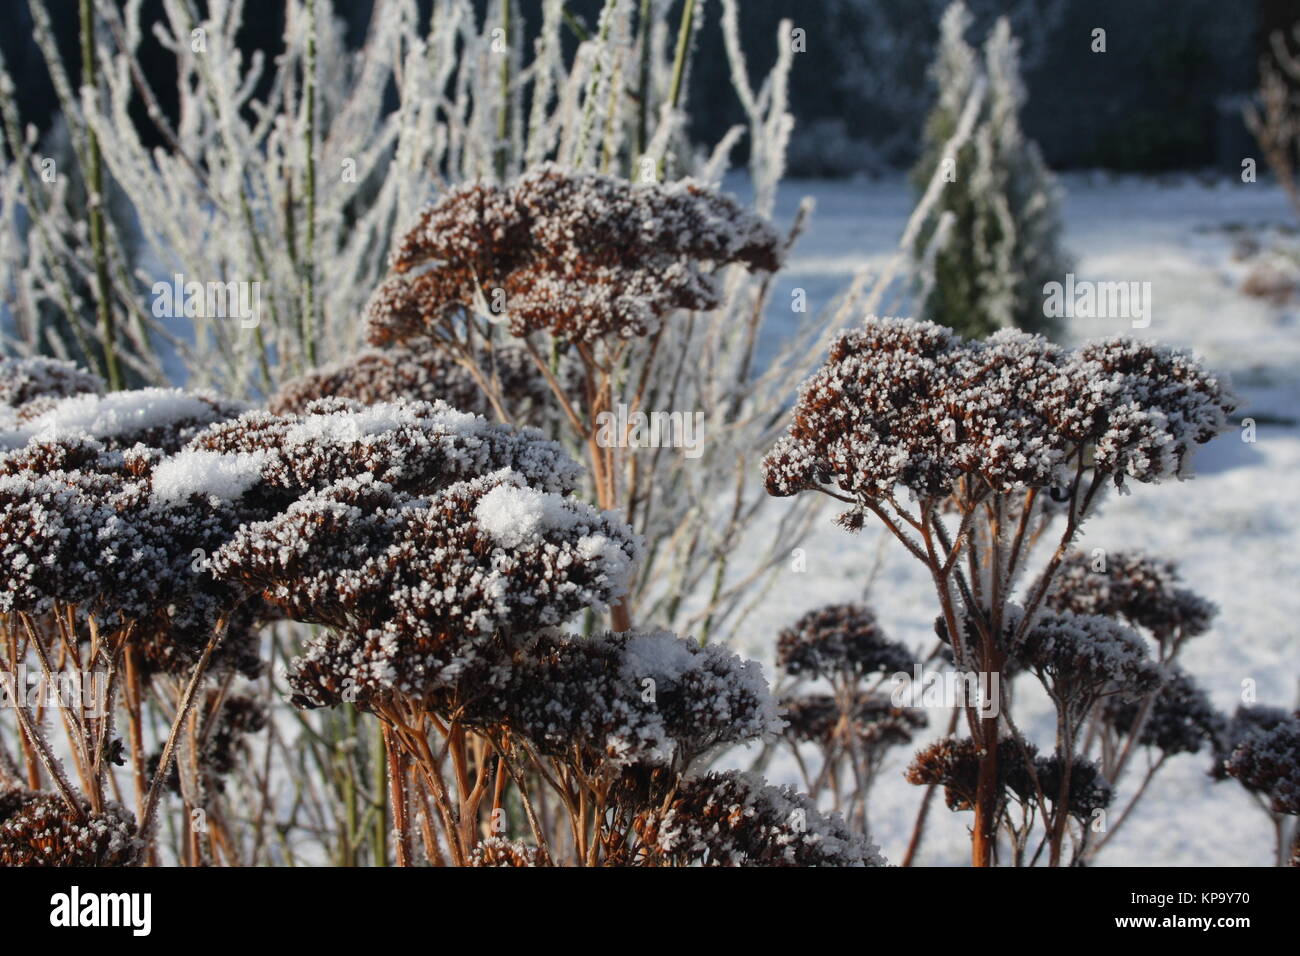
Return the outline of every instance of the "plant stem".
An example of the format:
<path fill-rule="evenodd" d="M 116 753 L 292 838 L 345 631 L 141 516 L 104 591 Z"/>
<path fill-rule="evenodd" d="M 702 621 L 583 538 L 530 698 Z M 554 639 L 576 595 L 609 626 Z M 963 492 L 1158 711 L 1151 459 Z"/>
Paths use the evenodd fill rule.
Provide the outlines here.
<path fill-rule="evenodd" d="M 110 282 L 105 230 L 103 161 L 98 137 L 90 126 L 86 123 L 86 134 L 89 153 L 87 174 L 88 186 L 87 206 L 95 274 L 97 317 L 102 343 L 105 378 L 111 391 L 120 390 L 125 386 L 116 351 L 116 331 L 110 303 Z M 82 87 L 93 87 L 96 73 L 93 32 L 92 0 L 79 0 L 80 41 L 82 60 Z"/>
<path fill-rule="evenodd" d="M 316 364 L 315 325 L 316 299 L 315 279 L 316 199 L 315 129 L 316 57 L 316 0 L 307 0 L 308 29 L 305 65 L 304 94 L 306 102 L 305 156 L 306 190 L 306 227 L 302 332 L 307 365 L 313 368 Z"/>

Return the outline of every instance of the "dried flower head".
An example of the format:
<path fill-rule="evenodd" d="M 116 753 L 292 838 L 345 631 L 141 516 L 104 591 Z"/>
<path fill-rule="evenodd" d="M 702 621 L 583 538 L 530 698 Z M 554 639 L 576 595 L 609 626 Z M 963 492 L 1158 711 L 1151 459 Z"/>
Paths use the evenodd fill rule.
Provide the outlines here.
<path fill-rule="evenodd" d="M 457 686 L 470 662 L 481 659 L 493 634 L 520 634 L 561 624 L 584 607 L 602 609 L 625 595 L 640 543 L 614 514 L 602 514 L 573 499 L 531 487 L 522 474 L 505 468 L 422 497 L 401 493 L 370 477 L 343 480 L 300 499 L 273 520 L 245 525 L 212 559 L 216 575 L 256 590 L 291 619 L 327 624 L 334 630 L 311 641 L 290 675 L 301 704 L 331 705 L 345 699 L 362 704 L 375 693 L 398 692 L 417 698 L 436 698 Z"/>
<path fill-rule="evenodd" d="M 241 603 L 241 594 L 208 574 L 205 559 L 231 536 L 245 514 L 217 495 L 174 495 L 165 475 L 172 459 L 142 445 L 115 451 L 92 439 L 75 436 L 65 439 L 34 439 L 18 450 L 0 454 L 0 586 L 0 610 L 41 617 L 58 607 L 73 609 L 80 620 L 93 615 L 100 630 L 127 628 L 143 674 L 189 672 L 220 618 L 229 619 L 230 629 L 211 662 L 215 672 L 237 671 L 252 676 L 259 670 L 256 630 L 266 615 L 261 605 Z"/>
<path fill-rule="evenodd" d="M 1046 601 L 1047 606 L 1057 611 L 1076 614 L 1110 616 L 1147 630 L 1161 643 L 1176 635 L 1184 639 L 1197 636 L 1208 630 L 1218 608 L 1180 585 L 1176 562 L 1151 557 L 1139 552 L 1111 552 L 1106 554 L 1104 568 L 1097 571 L 1094 559 L 1085 552 L 1074 551 L 1063 560 Z"/>
<path fill-rule="evenodd" d="M 404 400 L 426 402 L 444 401 L 452 407 L 480 415 L 490 415 L 492 410 L 473 374 L 441 350 L 440 343 L 430 340 L 410 348 L 366 349 L 335 364 L 318 368 L 283 385 L 267 404 L 274 415 L 303 414 L 312 402 L 328 398 L 349 399 L 367 405 Z M 486 374 L 494 377 L 515 421 L 529 422 L 539 417 L 539 412 L 545 408 L 550 394 L 545 381 L 524 348 L 505 346 L 494 349 L 489 360 L 485 359 Z"/>
<path fill-rule="evenodd" d="M 666 314 L 677 309 L 708 310 L 720 304 L 720 294 L 711 269 L 730 263 L 771 271 L 778 267 L 778 238 L 768 225 L 730 199 L 688 182 L 669 185 L 635 184 L 617 178 L 541 164 L 507 187 L 474 183 L 455 188 L 425 210 L 391 257 L 394 274 L 380 286 L 368 309 L 372 343 L 402 342 L 427 333 L 465 310 L 482 311 L 501 293 L 511 333 L 521 337 L 541 328 L 570 341 L 589 341 L 609 335 L 627 338 L 652 333 Z"/>
<path fill-rule="evenodd" d="M 1281 708 L 1262 705 L 1246 706 L 1239 706 L 1215 742 L 1213 754 L 1213 762 L 1210 773 L 1217 781 L 1229 778 L 1226 764 L 1238 747 L 1257 736 L 1266 734 L 1300 714 Z"/>
<path fill-rule="evenodd" d="M 650 861 L 685 865 L 730 866 L 884 866 L 876 847 L 852 833 L 839 816 L 820 813 L 811 799 L 789 787 L 768 785 L 759 775 L 734 772 L 714 772 L 682 782 L 667 805 L 644 811 L 637 819 L 636 828 Z"/>
<path fill-rule="evenodd" d="M 1213 746 L 1226 730 L 1226 720 L 1211 704 L 1205 692 L 1178 665 L 1168 665 L 1163 683 L 1156 694 L 1138 739 L 1140 746 L 1153 747 L 1167 755 L 1199 752 L 1207 743 Z M 1140 702 L 1131 699 L 1115 698 L 1107 702 L 1102 717 L 1122 736 L 1129 736 L 1141 710 Z"/>
<path fill-rule="evenodd" d="M 954 811 L 971 810 L 975 805 L 979 775 L 980 749 L 971 738 L 944 738 L 917 753 L 905 776 L 910 784 L 943 786 L 948 807 Z M 1062 762 L 1057 755 L 1040 756 L 1032 743 L 1005 736 L 998 743 L 998 768 L 999 804 L 1002 808 L 1010 798 L 1023 805 L 1036 803 L 1040 786 L 1044 800 L 1054 806 L 1060 794 Z M 1112 796 L 1111 787 L 1093 763 L 1076 756 L 1071 762 L 1068 813 L 1080 819 L 1087 819 L 1095 809 L 1108 807 Z"/>
<path fill-rule="evenodd" d="M 851 603 L 827 606 L 807 613 L 792 626 L 783 630 L 778 637 L 777 660 L 780 667 L 791 675 L 831 678 L 841 675 L 856 680 L 873 673 L 888 674 L 913 669 L 914 657 L 906 646 L 888 639 L 872 611 L 864 605 Z"/>
<path fill-rule="evenodd" d="M 478 416 L 455 410 L 444 402 L 396 401 L 367 406 L 347 399 L 323 399 L 310 402 L 301 414 L 279 416 L 258 410 L 205 430 L 168 464 L 192 489 L 205 490 L 213 486 L 233 494 L 264 498 L 267 517 L 307 492 L 324 488 L 341 479 L 365 477 L 399 492 L 427 493 L 463 480 L 507 468 L 517 472 L 531 484 L 545 491 L 568 492 L 576 486 L 580 470 L 557 443 L 546 440 L 537 430 L 490 423 Z"/>
<path fill-rule="evenodd" d="M 1146 643 L 1133 630 L 1111 618 L 1094 615 L 1048 614 L 1041 614 L 1024 634 L 1019 644 L 1012 648 L 1012 655 L 1037 675 L 1054 698 L 1073 712 L 1085 713 L 1099 697 L 1117 695 L 1131 697 L 1147 693 L 1157 688 L 1162 678 L 1161 668 L 1150 656 Z"/>
<path fill-rule="evenodd" d="M 25 420 L 22 407 L 38 400 L 44 402 L 81 394 L 102 394 L 106 385 L 99 377 L 83 370 L 70 361 L 36 356 L 38 357 L 0 359 L 0 406 L 16 411 L 20 421 Z"/>
<path fill-rule="evenodd" d="M 1192 449 L 1223 431 L 1228 416 L 1239 404 L 1227 384 L 1205 371 L 1189 352 L 1161 347 L 1122 337 L 1084 344 L 1072 356 L 1069 371 L 1068 402 L 1053 423 L 1072 440 L 1091 446 L 1096 470 L 1145 482 L 1189 475 Z"/>
<path fill-rule="evenodd" d="M 139 443 L 166 452 L 176 451 L 205 426 L 234 417 L 245 407 L 207 394 L 186 392 L 179 389 L 147 388 L 101 395 L 93 392 L 72 395 L 42 407 L 42 411 L 21 421 L 0 422 L 0 451 L 20 448 L 30 441 L 53 442 L 90 438 L 109 449 L 127 449 Z"/>
<path fill-rule="evenodd" d="M 1274 813 L 1300 815 L 1300 716 L 1293 714 L 1281 720 L 1268 729 L 1248 734 L 1233 750 L 1224 764 L 1225 772 L 1236 779 L 1250 791 L 1264 795 L 1269 800 L 1270 808 Z"/>
<path fill-rule="evenodd" d="M 890 497 L 899 486 L 921 499 L 949 496 L 959 476 L 977 476 L 993 492 L 1067 486 L 1071 480 L 1068 465 L 1089 450 L 1097 472 L 1147 482 L 1187 474 L 1191 449 L 1221 431 L 1236 403 L 1228 389 L 1183 353 L 1116 339 L 1067 353 L 1041 337 L 1006 330 L 983 342 L 965 342 L 946 329 L 927 322 L 870 318 L 860 328 L 843 333 L 833 344 L 826 364 L 801 387 L 790 429 L 763 461 L 767 489 L 772 495 L 789 495 L 833 484 L 855 504 L 841 519 L 850 528 L 859 527 L 872 503 Z"/>
<path fill-rule="evenodd" d="M 115 803 L 106 804 L 102 812 L 94 813 L 85 803 L 81 808 L 81 820 L 76 817 L 57 794 L 11 788 L 0 792 L 0 866 L 112 867 L 130 865 L 138 848 L 133 817 L 126 809 Z"/>
<path fill-rule="evenodd" d="M 947 806 L 953 811 L 970 810 L 975 806 L 981 752 L 973 739 L 944 737 L 918 752 L 905 773 L 905 779 L 915 786 L 943 786 Z M 998 743 L 999 806 L 1004 805 L 1010 793 L 1018 796 L 1022 791 L 1021 782 L 1029 778 L 1024 755 L 1035 760 L 1036 748 L 1028 742 L 1004 736 Z"/>
<path fill-rule="evenodd" d="M 687 766 L 696 757 L 720 745 L 774 736 L 783 726 L 758 663 L 744 660 L 719 645 L 705 645 L 662 631 L 631 631 L 588 638 L 542 633 L 522 647 L 511 664 L 511 674 L 499 697 L 511 730 L 530 739 L 539 753 L 562 756 L 578 751 L 589 764 L 621 769 L 633 764 Z"/>
<path fill-rule="evenodd" d="M 911 743 L 916 732 L 928 726 L 928 718 L 920 708 L 895 707 L 887 695 L 862 693 L 856 697 L 848 714 L 839 701 L 831 695 L 812 694 L 783 701 L 787 726 L 784 734 L 789 740 L 816 743 L 823 746 L 846 733 L 873 757 L 892 747 Z"/>

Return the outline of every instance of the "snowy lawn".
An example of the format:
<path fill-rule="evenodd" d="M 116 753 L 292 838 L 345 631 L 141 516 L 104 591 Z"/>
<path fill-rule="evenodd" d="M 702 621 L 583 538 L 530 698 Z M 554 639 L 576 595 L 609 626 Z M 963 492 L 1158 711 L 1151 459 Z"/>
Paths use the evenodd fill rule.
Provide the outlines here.
<path fill-rule="evenodd" d="M 1295 707 L 1300 667 L 1300 516 L 1296 509 L 1300 458 L 1300 309 L 1270 305 L 1239 293 L 1246 269 L 1234 259 L 1230 226 L 1284 225 L 1290 215 L 1281 192 L 1270 185 L 1115 178 L 1093 174 L 1063 177 L 1067 245 L 1079 280 L 1151 282 L 1150 327 L 1134 330 L 1129 319 L 1070 319 L 1072 340 L 1122 333 L 1194 349 L 1212 369 L 1228 373 L 1247 404 L 1240 414 L 1258 418 L 1256 443 L 1230 431 L 1198 452 L 1195 480 L 1158 486 L 1133 485 L 1131 496 L 1109 496 L 1078 542 L 1083 548 L 1140 549 L 1179 561 L 1186 584 L 1221 608 L 1213 630 L 1189 644 L 1180 662 L 1229 714 L 1251 681 L 1259 703 Z M 925 569 L 890 539 L 880 552 L 881 532 L 870 524 L 855 538 L 832 524 L 829 508 L 806 544 L 808 573 L 785 572 L 748 625 L 741 650 L 763 660 L 770 673 L 776 631 L 816 605 L 858 599 L 878 552 L 883 556 L 868 598 L 893 636 L 922 653 L 932 647 L 936 604 Z M 1104 865 L 1265 865 L 1271 862 L 1273 836 L 1270 821 L 1238 784 L 1209 779 L 1205 754 L 1171 758 L 1132 817 L 1099 858 Z M 912 193 L 901 177 L 880 182 L 787 182 L 779 201 L 777 219 L 787 223 L 802 196 L 813 195 L 818 203 L 811 228 L 796 250 L 772 308 L 777 336 L 794 287 L 804 288 L 814 313 L 864 265 L 880 267 L 889 259 L 911 207 Z M 870 801 L 873 835 L 890 861 L 901 860 L 922 791 L 900 778 L 914 748 L 898 748 L 879 779 Z M 934 806 L 920 864 L 968 863 L 970 813 L 951 814 L 939 797 Z M 1026 679 L 1018 685 L 1016 713 L 1020 726 L 1045 749 L 1050 749 L 1053 714 Z M 794 762 L 784 753 L 767 768 L 774 782 L 799 782 Z M 1139 761 L 1125 778 L 1116 802 L 1122 807 L 1144 770 Z M 947 725 L 948 711 L 930 713 L 931 732 L 937 736 Z"/>

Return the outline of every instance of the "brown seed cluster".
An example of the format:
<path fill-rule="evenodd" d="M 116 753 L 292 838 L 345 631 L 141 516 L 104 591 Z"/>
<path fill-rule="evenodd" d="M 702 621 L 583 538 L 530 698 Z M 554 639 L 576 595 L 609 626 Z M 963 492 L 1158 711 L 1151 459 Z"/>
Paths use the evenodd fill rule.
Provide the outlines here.
<path fill-rule="evenodd" d="M 1272 812 L 1291 815 L 1300 814 L 1300 715 L 1290 714 L 1276 721 L 1271 727 L 1244 734 L 1222 766 L 1226 774 L 1235 778 L 1250 791 L 1267 797 Z"/>
<path fill-rule="evenodd" d="M 970 810 L 975 807 L 981 755 L 978 746 L 971 738 L 943 738 L 917 754 L 905 775 L 909 783 L 923 786 L 934 785 L 943 787 L 948 808 L 955 811 Z M 1004 807 L 1010 798 L 1023 805 L 1036 803 L 1039 786 L 1046 801 L 1054 806 L 1060 793 L 1062 763 L 1058 755 L 1040 756 L 1032 743 L 1005 736 L 998 743 L 997 773 L 1000 805 Z M 1071 762 L 1068 811 L 1075 817 L 1085 820 L 1095 810 L 1109 806 L 1112 795 L 1111 787 L 1091 762 L 1077 758 Z"/>
<path fill-rule="evenodd" d="M 326 624 L 332 630 L 311 642 L 290 675 L 301 704 L 331 705 L 345 699 L 364 705 L 373 695 L 394 692 L 432 701 L 455 689 L 467 668 L 484 657 L 495 634 L 518 634 L 560 625 L 583 608 L 603 608 L 623 596 L 640 544 L 622 523 L 573 499 L 532 488 L 520 473 L 505 468 L 418 498 L 367 477 L 340 480 L 321 491 L 307 494 L 271 520 L 244 525 L 212 559 L 216 575 L 257 592 L 291 619 Z"/>
<path fill-rule="evenodd" d="M 154 479 L 164 455 L 158 450 L 139 446 L 126 451 L 110 450 L 93 439 L 74 438 L 63 441 L 34 442 L 0 458 L 0 612 L 43 616 L 58 606 L 75 608 L 80 616 L 93 615 L 103 631 L 131 625 L 131 637 L 151 669 L 186 670 L 200 653 L 216 620 L 239 602 L 229 587 L 213 579 L 196 555 L 208 555 L 232 535 L 241 515 L 224 503 L 200 497 L 185 501 L 162 500 L 155 494 Z M 246 645 L 236 641 L 220 654 L 217 664 L 247 670 Z"/>
<path fill-rule="evenodd" d="M 1151 657 L 1144 641 L 1133 630 L 1111 618 L 1099 616 L 1044 613 L 1039 616 L 1011 651 L 1013 656 L 1036 674 L 1058 703 L 1081 715 L 1099 699 L 1108 696 L 1138 697 L 1161 686 L 1162 670 Z"/>
<path fill-rule="evenodd" d="M 18 789 L 0 791 L 0 866 L 77 867 L 106 867 L 131 865 L 137 846 L 133 816 L 118 804 L 108 803 L 100 813 L 91 812 L 88 805 L 81 806 L 81 819 L 77 818 L 56 794 Z"/>
<path fill-rule="evenodd" d="M 1184 353 L 1117 338 L 1066 352 L 1041 337 L 1013 331 L 1001 332 L 984 341 L 967 342 L 933 323 L 873 318 L 835 340 L 826 364 L 802 386 L 789 431 L 762 463 L 769 493 L 778 496 L 833 485 L 856 503 L 840 520 L 859 528 L 873 502 L 890 497 L 899 486 L 922 499 L 950 496 L 959 478 L 972 475 L 994 492 L 1070 486 L 1079 454 L 1088 454 L 1097 473 L 1148 482 L 1187 474 L 1192 449 L 1220 432 L 1237 403 L 1227 388 Z"/>
<path fill-rule="evenodd" d="M 474 376 L 442 350 L 440 343 L 429 340 L 406 347 L 386 349 L 369 348 L 332 365 L 322 367 L 284 384 L 268 403 L 268 410 L 275 415 L 303 414 L 312 402 L 328 398 L 350 399 L 366 406 L 404 399 L 425 402 L 444 401 L 454 408 L 489 417 L 493 411 Z M 525 349 L 506 345 L 493 350 L 490 356 L 484 356 L 484 372 L 498 387 L 515 422 L 533 423 L 540 418 L 550 397 L 548 386 Z"/>
<path fill-rule="evenodd" d="M 791 740 L 825 745 L 846 733 L 873 759 L 892 747 L 910 744 L 916 732 L 928 726 L 928 719 L 922 709 L 894 706 L 887 695 L 863 693 L 857 696 L 847 714 L 835 696 L 820 694 L 809 694 L 783 702 L 787 724 L 786 734 Z"/>
<path fill-rule="evenodd" d="M 1177 564 L 1136 552 L 1119 551 L 1105 554 L 1104 570 L 1095 570 L 1095 559 L 1085 552 L 1075 551 L 1063 560 L 1046 601 L 1047 606 L 1057 611 L 1076 614 L 1109 616 L 1146 630 L 1162 644 L 1173 637 L 1188 638 L 1200 635 L 1208 630 L 1217 611 L 1213 604 L 1180 585 Z"/>
<path fill-rule="evenodd" d="M 645 811 L 637 819 L 636 829 L 651 861 L 680 865 L 729 866 L 873 866 L 884 865 L 875 847 L 850 831 L 839 816 L 822 814 L 808 797 L 789 787 L 771 786 L 755 775 L 733 772 L 714 772 L 682 782 L 666 806 Z"/>
<path fill-rule="evenodd" d="M 1154 748 L 1167 755 L 1198 752 L 1207 744 L 1212 746 L 1226 731 L 1226 721 L 1222 714 L 1214 708 L 1205 692 L 1178 665 L 1169 665 L 1164 680 L 1154 699 L 1138 740 L 1141 746 Z M 1115 698 L 1107 702 L 1102 712 L 1103 719 L 1122 736 L 1129 736 L 1140 711 L 1140 702 L 1131 699 Z"/>
<path fill-rule="evenodd" d="M 565 340 L 585 342 L 611 335 L 624 338 L 650 334 L 673 309 L 714 309 L 722 299 L 712 269 L 733 263 L 770 271 L 778 268 L 779 243 L 772 229 L 733 200 L 688 183 L 670 185 L 636 184 L 599 174 L 567 171 L 546 163 L 505 186 L 477 183 L 457 187 L 426 209 L 395 250 L 391 263 L 394 274 L 379 288 L 368 309 L 370 339 L 376 346 L 421 337 L 468 311 L 495 310 L 499 296 L 511 333 L 519 337 L 542 328 Z"/>
<path fill-rule="evenodd" d="M 915 658 L 906 646 L 888 639 L 872 611 L 864 605 L 851 603 L 826 606 L 807 613 L 792 626 L 785 629 L 778 636 L 777 657 L 779 666 L 793 676 L 831 678 L 842 675 L 855 681 L 873 673 L 886 674 L 911 671 Z"/>
<path fill-rule="evenodd" d="M 500 696 L 500 709 L 511 730 L 530 739 L 538 752 L 559 757 L 579 751 L 585 764 L 620 771 L 632 765 L 688 767 L 694 758 L 717 746 L 773 736 L 782 728 L 778 712 L 757 662 L 745 661 L 718 645 L 704 645 L 663 631 L 631 631 L 584 638 L 570 635 L 542 634 L 529 641 L 515 657 L 509 679 Z"/>

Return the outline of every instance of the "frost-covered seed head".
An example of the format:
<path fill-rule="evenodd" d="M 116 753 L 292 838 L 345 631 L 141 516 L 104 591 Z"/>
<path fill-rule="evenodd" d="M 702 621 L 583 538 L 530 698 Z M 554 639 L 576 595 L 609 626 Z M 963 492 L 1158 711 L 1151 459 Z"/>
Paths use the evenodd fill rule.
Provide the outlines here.
<path fill-rule="evenodd" d="M 1053 579 L 1053 586 L 1045 604 L 1054 610 L 1077 614 L 1110 616 L 1147 630 L 1160 642 L 1176 635 L 1183 638 L 1198 636 L 1208 630 L 1217 610 L 1213 604 L 1180 585 L 1176 562 L 1154 558 L 1139 552 L 1108 552 L 1105 556 L 1105 571 L 1094 570 L 1094 558 L 1086 552 L 1076 551 L 1065 557 Z"/>
<path fill-rule="evenodd" d="M 851 528 L 861 527 L 870 503 L 892 496 L 899 487 L 920 498 L 947 498 L 961 476 L 976 476 L 993 492 L 1068 486 L 1076 456 L 1091 453 L 1092 467 L 1120 482 L 1127 476 L 1146 483 L 1188 474 L 1191 450 L 1223 429 L 1237 402 L 1227 388 L 1184 353 L 1124 340 L 1090 344 L 1068 353 L 1039 336 L 1005 330 L 982 342 L 966 342 L 934 323 L 872 318 L 835 340 L 825 365 L 802 386 L 789 430 L 762 464 L 769 494 L 784 496 L 832 484 L 856 503 L 840 520 Z"/>
<path fill-rule="evenodd" d="M 22 407 L 37 400 L 55 400 L 79 394 L 102 394 L 105 388 L 104 380 L 65 360 L 44 357 L 0 358 L 0 405 L 19 412 L 20 421 Z"/>
<path fill-rule="evenodd" d="M 81 809 L 84 820 L 79 821 L 57 794 L 19 789 L 0 791 L 0 867 L 113 867 L 130 865 L 138 848 L 134 819 L 128 810 L 115 803 L 107 803 L 102 813 L 93 813 L 84 801 Z"/>
<path fill-rule="evenodd" d="M 741 866 L 881 866 L 885 864 L 876 847 L 851 832 L 838 814 L 822 814 L 811 799 L 787 786 L 770 786 L 758 775 L 733 771 L 715 772 L 683 781 L 667 807 L 648 810 L 637 817 L 636 830 L 652 858 L 678 865 Z"/>
<path fill-rule="evenodd" d="M 1293 714 L 1279 721 L 1269 729 L 1249 734 L 1234 748 L 1223 766 L 1227 774 L 1235 778 L 1250 791 L 1264 795 L 1269 801 L 1273 813 L 1300 815 L 1300 716 Z"/>
<path fill-rule="evenodd" d="M 1154 748 L 1165 754 L 1198 753 L 1205 744 L 1213 745 L 1226 731 L 1226 720 L 1211 704 L 1207 695 L 1188 675 L 1175 665 L 1166 667 L 1165 679 L 1154 699 L 1138 740 L 1139 745 Z M 1102 716 L 1120 735 L 1129 736 L 1141 708 L 1137 700 L 1117 698 L 1107 702 Z"/>
<path fill-rule="evenodd" d="M 791 675 L 831 678 L 841 675 L 856 679 L 872 673 L 888 674 L 912 669 L 915 659 L 906 646 L 888 639 L 871 610 L 862 604 L 841 604 L 827 606 L 807 613 L 778 636 L 777 659 L 779 666 Z"/>
<path fill-rule="evenodd" d="M 493 411 L 472 374 L 448 356 L 435 341 L 412 342 L 410 348 L 383 349 L 369 348 L 335 364 L 317 369 L 284 384 L 268 403 L 268 410 L 277 415 L 303 414 L 311 402 L 326 398 L 350 399 L 367 406 L 401 400 L 428 402 L 443 401 L 455 408 L 489 417 Z M 494 349 L 489 363 L 485 358 L 485 372 L 499 383 L 504 402 L 516 421 L 531 422 L 546 407 L 550 394 L 545 381 L 525 349 L 507 346 Z"/>
<path fill-rule="evenodd" d="M 519 337 L 541 328 L 570 341 L 591 341 L 605 336 L 630 337 L 652 334 L 664 316 L 675 309 L 714 309 L 722 298 L 711 269 L 730 263 L 771 271 L 779 266 L 779 241 L 770 227 L 731 199 L 688 182 L 669 185 L 641 184 L 593 173 L 565 171 L 552 164 L 542 164 L 506 187 L 475 183 L 453 189 L 426 210 L 395 251 L 392 261 L 394 274 L 378 289 L 368 309 L 372 343 L 404 342 L 446 322 L 463 310 L 476 310 L 499 290 L 504 293 L 510 331 Z"/>

